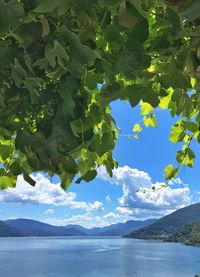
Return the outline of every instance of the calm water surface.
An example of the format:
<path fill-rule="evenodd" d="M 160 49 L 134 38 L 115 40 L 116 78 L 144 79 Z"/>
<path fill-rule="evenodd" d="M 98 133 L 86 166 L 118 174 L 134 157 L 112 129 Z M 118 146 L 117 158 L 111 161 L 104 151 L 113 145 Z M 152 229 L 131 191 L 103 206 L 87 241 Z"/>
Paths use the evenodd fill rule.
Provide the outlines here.
<path fill-rule="evenodd" d="M 200 274 L 200 248 L 198 248 L 171 243 L 166 243 L 127 239 L 115 238 L 73 238 L 56 237 L 52 238 L 0 238 L 0 276 L 3 277 L 94 277 L 189 277 L 193 277 L 196 273 Z"/>

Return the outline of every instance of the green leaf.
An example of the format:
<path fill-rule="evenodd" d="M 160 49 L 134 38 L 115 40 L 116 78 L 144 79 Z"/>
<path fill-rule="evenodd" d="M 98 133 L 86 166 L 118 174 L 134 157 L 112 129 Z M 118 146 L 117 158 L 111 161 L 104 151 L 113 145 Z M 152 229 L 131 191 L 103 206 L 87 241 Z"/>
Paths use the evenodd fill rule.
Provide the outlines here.
<path fill-rule="evenodd" d="M 165 74 L 164 74 L 160 77 L 160 81 L 163 87 L 167 89 L 171 87 L 179 89 L 179 88 L 184 89 L 188 89 L 190 86 L 190 79 L 185 75 L 181 72 L 176 69 L 178 68 L 174 65 L 172 65 L 173 68 L 169 70 L 167 70 Z M 174 80 L 174 74 L 176 74 L 176 78 Z"/>
<path fill-rule="evenodd" d="M 39 22 L 29 22 L 31 23 L 27 23 L 20 26 L 17 31 L 13 35 L 18 41 L 19 45 L 24 48 L 26 48 L 31 47 L 31 46 L 35 41 L 35 45 L 38 39 L 42 38 L 42 24 Z"/>
<path fill-rule="evenodd" d="M 11 154 L 13 150 L 12 146 L 10 145 L 5 145 L 1 144 L 0 147 L 0 156 L 1 156 L 3 161 L 4 161 L 11 156 Z"/>
<path fill-rule="evenodd" d="M 16 30 L 21 23 L 21 22 L 24 17 L 24 11 L 22 3 L 19 2 L 21 1 L 14 0 L 6 1 L 6 2 L 2 0 L 1 2 L 0 0 L 0 33 L 2 32 L 6 32 L 10 29 L 12 30 Z"/>
<path fill-rule="evenodd" d="M 17 179 L 17 177 L 13 176 L 5 176 L 7 175 L 3 176 L 1 174 L 0 179 L 0 190 L 3 190 L 9 188 L 15 188 Z"/>
<path fill-rule="evenodd" d="M 67 10 L 70 6 L 70 1 L 62 0 L 56 0 L 58 1 L 50 0 L 48 1 L 44 0 L 40 0 L 39 3 L 39 4 L 35 10 L 34 11 L 34 12 L 39 13 L 50 13 L 56 10 L 58 10 L 58 14 L 61 15 L 63 15 Z"/>
<path fill-rule="evenodd" d="M 193 151 L 189 148 L 187 148 L 189 147 L 185 148 L 184 152 L 182 151 L 178 151 L 176 155 L 176 159 L 179 164 L 188 166 L 189 167 L 193 167 L 194 163 L 195 155 Z"/>
<path fill-rule="evenodd" d="M 110 129 L 109 132 L 107 132 L 103 133 L 102 137 L 101 138 L 101 142 L 102 144 L 105 148 L 106 150 L 107 148 L 106 152 L 113 149 L 114 147 L 114 135 L 112 131 Z"/>
<path fill-rule="evenodd" d="M 49 0 L 48 2 L 44 0 L 40 0 L 39 4 L 35 10 L 33 10 L 37 13 L 48 13 L 54 11 L 54 9 L 56 9 L 58 5 L 58 1 Z"/>
<path fill-rule="evenodd" d="M 16 58 L 15 61 L 15 62 L 11 72 L 13 80 L 14 80 L 15 84 L 19 89 L 21 85 L 26 76 L 26 72 L 22 66 Z"/>
<path fill-rule="evenodd" d="M 54 42 L 54 53 L 57 59 L 58 64 L 62 67 L 65 68 L 64 63 L 64 62 L 69 60 L 69 55 L 68 55 L 66 50 L 56 39 Z"/>
<path fill-rule="evenodd" d="M 72 156 L 68 156 L 62 163 L 63 170 L 68 173 L 72 174 L 76 174 L 77 170 L 77 165 L 75 161 Z"/>
<path fill-rule="evenodd" d="M 144 116 L 143 121 L 145 126 L 147 127 L 151 126 L 149 127 L 157 128 L 157 120 L 155 115 L 153 114 L 152 114 L 148 116 Z"/>
<path fill-rule="evenodd" d="M 130 2 L 133 6 L 134 4 L 134 6 L 140 14 L 144 17 L 148 16 L 147 15 L 147 10 L 146 12 L 143 8 L 143 2 L 140 0 L 130 0 Z"/>
<path fill-rule="evenodd" d="M 142 128 L 140 124 L 135 124 L 132 130 L 134 132 L 141 132 L 142 130 Z"/>
<path fill-rule="evenodd" d="M 181 27 L 181 20 L 179 14 L 173 10 L 174 9 L 168 7 L 167 9 L 168 17 L 171 22 L 172 26 L 172 29 L 173 33 L 177 34 L 180 31 Z"/>
<path fill-rule="evenodd" d="M 141 107 L 141 110 L 140 111 L 141 115 L 146 115 L 152 112 L 153 110 L 153 106 L 152 108 L 151 104 L 143 102 L 140 103 Z"/>
<path fill-rule="evenodd" d="M 26 77 L 23 83 L 24 83 L 24 87 L 31 92 L 35 94 L 41 85 L 42 81 L 42 79 L 38 78 L 30 77 Z M 31 98 L 32 100 L 34 99 L 32 98 Z M 31 96 L 33 95 L 32 93 Z"/>
<path fill-rule="evenodd" d="M 84 160 L 81 158 L 78 162 L 77 166 L 78 168 L 78 173 L 82 175 L 84 175 L 89 171 L 90 171 L 91 166 L 90 165 L 90 161 L 86 160 Z"/>
<path fill-rule="evenodd" d="M 60 31 L 62 35 L 63 40 L 71 46 L 71 57 L 78 62 L 82 64 L 88 64 L 94 61 L 98 57 L 96 53 L 93 49 L 88 46 L 81 43 L 79 36 L 69 30 L 66 26 L 62 26 L 60 29 Z"/>
<path fill-rule="evenodd" d="M 70 124 L 72 130 L 75 136 L 78 136 L 78 133 L 82 133 L 88 130 L 93 126 L 93 122 L 94 122 L 92 117 L 91 116 L 87 116 L 89 117 L 82 119 L 84 120 L 79 119 L 71 121 Z"/>
<path fill-rule="evenodd" d="M 98 0 L 98 4 L 103 7 L 112 7 L 116 5 L 116 0 Z"/>
<path fill-rule="evenodd" d="M 72 182 L 74 178 L 75 174 L 68 173 L 64 172 L 62 172 L 60 176 L 61 180 L 61 187 L 65 190 L 67 190 Z"/>
<path fill-rule="evenodd" d="M 150 85 L 146 87 L 145 86 L 145 90 L 144 93 L 142 97 L 143 102 L 147 102 L 148 103 L 154 108 L 158 106 L 160 101 L 159 102 L 158 95 L 159 94 L 155 93 L 155 92 Z"/>
<path fill-rule="evenodd" d="M 185 129 L 186 129 L 194 133 L 199 130 L 199 124 L 195 122 L 190 122 L 188 121 L 184 123 L 184 125 Z"/>
<path fill-rule="evenodd" d="M 9 167 L 9 170 L 14 174 L 12 175 L 17 176 L 21 174 L 22 172 L 22 171 L 19 161 L 15 160 L 14 160 Z"/>
<path fill-rule="evenodd" d="M 160 98 L 159 108 L 160 107 L 162 109 L 167 109 L 171 100 L 172 94 L 171 90 L 168 95 Z"/>
<path fill-rule="evenodd" d="M 102 157 L 105 153 L 110 151 L 114 149 L 115 143 L 115 141 L 112 133 L 108 132 L 105 132 L 101 138 L 99 134 L 94 135 L 90 142 L 88 146 L 88 150 L 94 153 L 97 153 L 99 157 Z"/>
<path fill-rule="evenodd" d="M 181 123 L 182 122 L 179 122 L 177 123 L 173 126 L 172 127 L 170 135 L 170 141 L 174 143 L 180 142 L 183 141 L 183 140 L 185 136 L 185 130 Z"/>
<path fill-rule="evenodd" d="M 97 57 L 96 53 L 90 48 L 88 46 L 79 44 L 77 46 L 76 44 L 76 49 L 73 49 L 76 51 L 77 57 L 80 63 L 85 64 L 87 64 L 93 62 Z"/>
<path fill-rule="evenodd" d="M 54 49 L 52 45 L 51 44 L 47 44 L 47 46 L 45 48 L 45 57 L 49 63 L 54 69 L 56 65 L 56 57 L 54 53 Z"/>
<path fill-rule="evenodd" d="M 165 168 L 164 173 L 165 171 L 165 176 L 166 180 L 169 180 L 173 178 L 177 178 L 176 177 L 178 173 L 178 169 L 173 167 L 173 166 L 174 165 L 170 164 Z"/>
<path fill-rule="evenodd" d="M 179 164 L 182 164 L 184 160 L 185 156 L 185 153 L 181 151 L 177 151 L 176 155 L 176 159 Z"/>
<path fill-rule="evenodd" d="M 96 170 L 92 170 L 88 172 L 87 173 L 76 180 L 76 184 L 77 182 L 78 184 L 83 180 L 87 182 L 89 182 L 93 180 L 97 175 L 97 171 Z"/>
<path fill-rule="evenodd" d="M 103 83 L 103 76 L 104 75 L 91 72 L 88 72 L 86 79 L 86 84 L 88 88 L 92 90 L 97 88 L 97 85 L 98 83 L 101 84 Z"/>
<path fill-rule="evenodd" d="M 5 169 L 4 168 L 0 168 L 0 190 L 1 190 L 9 188 L 14 188 L 16 186 L 17 176 L 14 176 L 10 173 L 12 172 L 5 171 Z"/>
<path fill-rule="evenodd" d="M 120 6 L 118 16 L 119 23 L 125 27 L 129 28 L 133 28 L 140 20 L 140 19 L 139 15 L 137 11 L 134 7 L 129 5 L 125 5 L 125 2 L 121 2 L 123 3 Z"/>
<path fill-rule="evenodd" d="M 148 40 L 149 34 L 149 22 L 145 19 L 143 19 L 139 21 L 131 31 L 129 39 L 129 42 L 130 44 L 134 42 L 137 37 L 137 44 L 140 45 L 141 48 L 139 49 L 143 50 L 143 46 L 140 44 L 143 43 Z M 140 58 L 142 58 L 141 62 L 143 62 L 143 61 L 146 56 L 144 55 Z M 150 67 L 151 63 L 151 61 L 150 60 L 146 68 Z"/>
<path fill-rule="evenodd" d="M 45 49 L 45 56 L 49 63 L 54 69 L 56 65 L 56 64 L 60 65 L 62 68 L 66 69 L 65 65 L 68 60 L 69 60 L 69 56 L 67 52 L 65 47 L 63 47 L 59 41 L 55 40 L 53 45 L 49 44 L 48 43 Z"/>
<path fill-rule="evenodd" d="M 77 80 L 68 76 L 66 77 L 61 79 L 59 93 L 60 91 L 60 96 L 63 102 L 62 108 L 62 112 L 65 118 L 69 120 L 69 119 L 74 118 L 74 113 L 76 109 L 76 104 L 74 100 L 73 95 L 75 95 L 77 90 Z"/>
<path fill-rule="evenodd" d="M 130 51 L 124 51 L 121 56 L 117 61 L 115 67 L 116 67 L 116 71 L 122 73 L 128 79 L 135 79 L 138 74 L 139 68 L 141 61 L 141 55 L 140 51 L 132 49 L 134 50 Z"/>

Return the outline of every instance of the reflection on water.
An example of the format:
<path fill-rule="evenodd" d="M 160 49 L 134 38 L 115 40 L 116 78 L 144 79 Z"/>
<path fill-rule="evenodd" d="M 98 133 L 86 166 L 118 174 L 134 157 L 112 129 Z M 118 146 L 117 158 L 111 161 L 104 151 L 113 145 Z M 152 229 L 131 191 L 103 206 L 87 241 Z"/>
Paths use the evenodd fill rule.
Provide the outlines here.
<path fill-rule="evenodd" d="M 191 247 L 172 243 L 166 243 L 138 240 L 116 238 L 95 238 L 56 237 L 52 238 L 0 238 L 0 276 L 5 277 L 86 277 L 167 277 L 192 277 L 196 274 L 200 274 L 200 248 Z"/>

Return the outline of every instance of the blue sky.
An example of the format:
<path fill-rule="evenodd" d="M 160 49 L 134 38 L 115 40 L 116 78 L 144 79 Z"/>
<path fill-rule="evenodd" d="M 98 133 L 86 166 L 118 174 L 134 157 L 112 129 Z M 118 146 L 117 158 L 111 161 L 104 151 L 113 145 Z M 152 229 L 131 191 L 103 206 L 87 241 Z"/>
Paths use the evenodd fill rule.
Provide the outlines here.
<path fill-rule="evenodd" d="M 181 169 L 178 178 L 171 183 L 170 187 L 153 193 L 150 189 L 152 185 L 160 186 L 164 180 L 163 172 L 166 165 L 170 163 L 176 165 L 175 157 L 176 151 L 181 145 L 174 145 L 169 142 L 170 127 L 178 119 L 172 119 L 168 111 L 156 110 L 156 114 L 158 122 L 158 128 L 144 128 L 138 139 L 129 139 L 126 135 L 132 134 L 132 129 L 134 124 L 141 121 L 139 107 L 133 108 L 127 103 L 118 101 L 112 104 L 112 114 L 121 130 L 114 153 L 114 157 L 119 161 L 119 168 L 114 171 L 114 176 L 111 180 L 105 173 L 104 169 L 100 170 L 99 174 L 97 179 L 89 183 L 73 184 L 67 192 L 62 191 L 59 187 L 59 179 L 54 179 L 52 184 L 49 179 L 40 174 L 37 177 L 37 184 L 35 188 L 29 187 L 20 177 L 18 181 L 17 188 L 0 192 L 0 219 L 17 218 L 30 218 L 46 222 L 57 225 L 80 224 L 87 227 L 104 226 L 112 223 L 121 222 L 132 219 L 143 219 L 162 216 L 186 205 L 199 201 L 200 158 L 197 154 L 194 169 L 186 168 Z M 192 147 L 198 154 L 199 148 L 197 143 L 193 143 Z M 145 194 L 142 189 L 138 192 L 138 188 L 145 188 Z"/>

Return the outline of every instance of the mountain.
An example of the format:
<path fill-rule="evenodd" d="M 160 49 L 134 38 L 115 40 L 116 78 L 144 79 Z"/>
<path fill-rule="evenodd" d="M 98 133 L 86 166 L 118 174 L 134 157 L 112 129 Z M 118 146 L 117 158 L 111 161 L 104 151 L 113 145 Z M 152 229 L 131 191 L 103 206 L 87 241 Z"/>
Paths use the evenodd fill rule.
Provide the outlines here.
<path fill-rule="evenodd" d="M 189 224 L 186 225 L 176 231 L 175 234 L 174 234 L 166 239 L 166 241 L 177 242 L 179 242 L 190 245 L 200 245 L 200 221 L 196 221 L 196 222 Z"/>
<path fill-rule="evenodd" d="M 3 221 L 0 221 L 0 237 L 8 237 L 12 236 L 13 237 L 18 237 L 23 235 L 19 230 L 11 226 L 10 226 Z"/>
<path fill-rule="evenodd" d="M 135 231 L 126 236 L 127 237 L 131 238 L 146 239 L 162 239 L 168 237 L 172 235 L 180 228 L 187 224 L 188 224 L 192 223 L 198 220 L 200 220 L 200 203 L 196 203 L 198 204 L 193 204 L 187 207 L 178 210 L 158 220 L 154 223 L 150 225 Z"/>
<path fill-rule="evenodd" d="M 91 230 L 93 235 L 104 236 L 123 236 L 128 234 L 132 231 L 139 229 L 150 224 L 151 224 L 157 220 L 155 219 L 148 219 L 150 220 L 141 221 L 137 221 L 131 220 L 124 223 L 122 223 L 112 224 L 112 225 L 101 228 L 94 228 Z"/>
<path fill-rule="evenodd" d="M 74 227 L 66 228 L 62 226 L 55 226 L 37 221 L 28 219 L 17 219 L 15 220 L 7 220 L 6 223 L 11 227 L 13 227 L 20 231 L 24 236 L 81 236 L 86 234 L 81 231 Z"/>
<path fill-rule="evenodd" d="M 123 236 L 129 233 L 134 230 L 136 230 L 143 227 L 148 225 L 156 221 L 156 219 L 148 219 L 150 220 L 140 221 L 133 221 L 135 220 L 128 221 L 124 223 L 111 224 L 111 225 L 104 227 L 95 227 L 91 229 L 88 229 L 78 225 L 67 225 L 66 228 L 69 228 L 69 226 L 76 228 L 77 228 L 89 236 Z"/>
<path fill-rule="evenodd" d="M 64 227 L 66 230 L 71 230 L 69 229 L 73 228 L 77 230 L 83 234 L 84 235 L 89 235 L 88 232 L 90 229 L 88 229 L 82 226 L 74 224 L 69 224 Z"/>
<path fill-rule="evenodd" d="M 97 227 L 90 229 L 88 229 L 78 225 L 74 225 L 70 224 L 66 226 L 55 226 L 37 221 L 28 219 L 18 219 L 14 220 L 8 220 L 1 223 L 10 228 L 16 231 L 12 233 L 11 231 L 7 233 L 7 236 L 14 236 L 15 233 L 17 233 L 22 236 L 122 236 L 127 234 L 134 230 L 141 228 L 155 222 L 155 219 L 151 219 L 143 221 L 135 221 L 133 220 L 122 223 L 112 224 L 112 225 L 100 228 L 101 227 Z M 6 232 L 3 233 L 4 228 L 0 225 L 0 236 Z"/>

